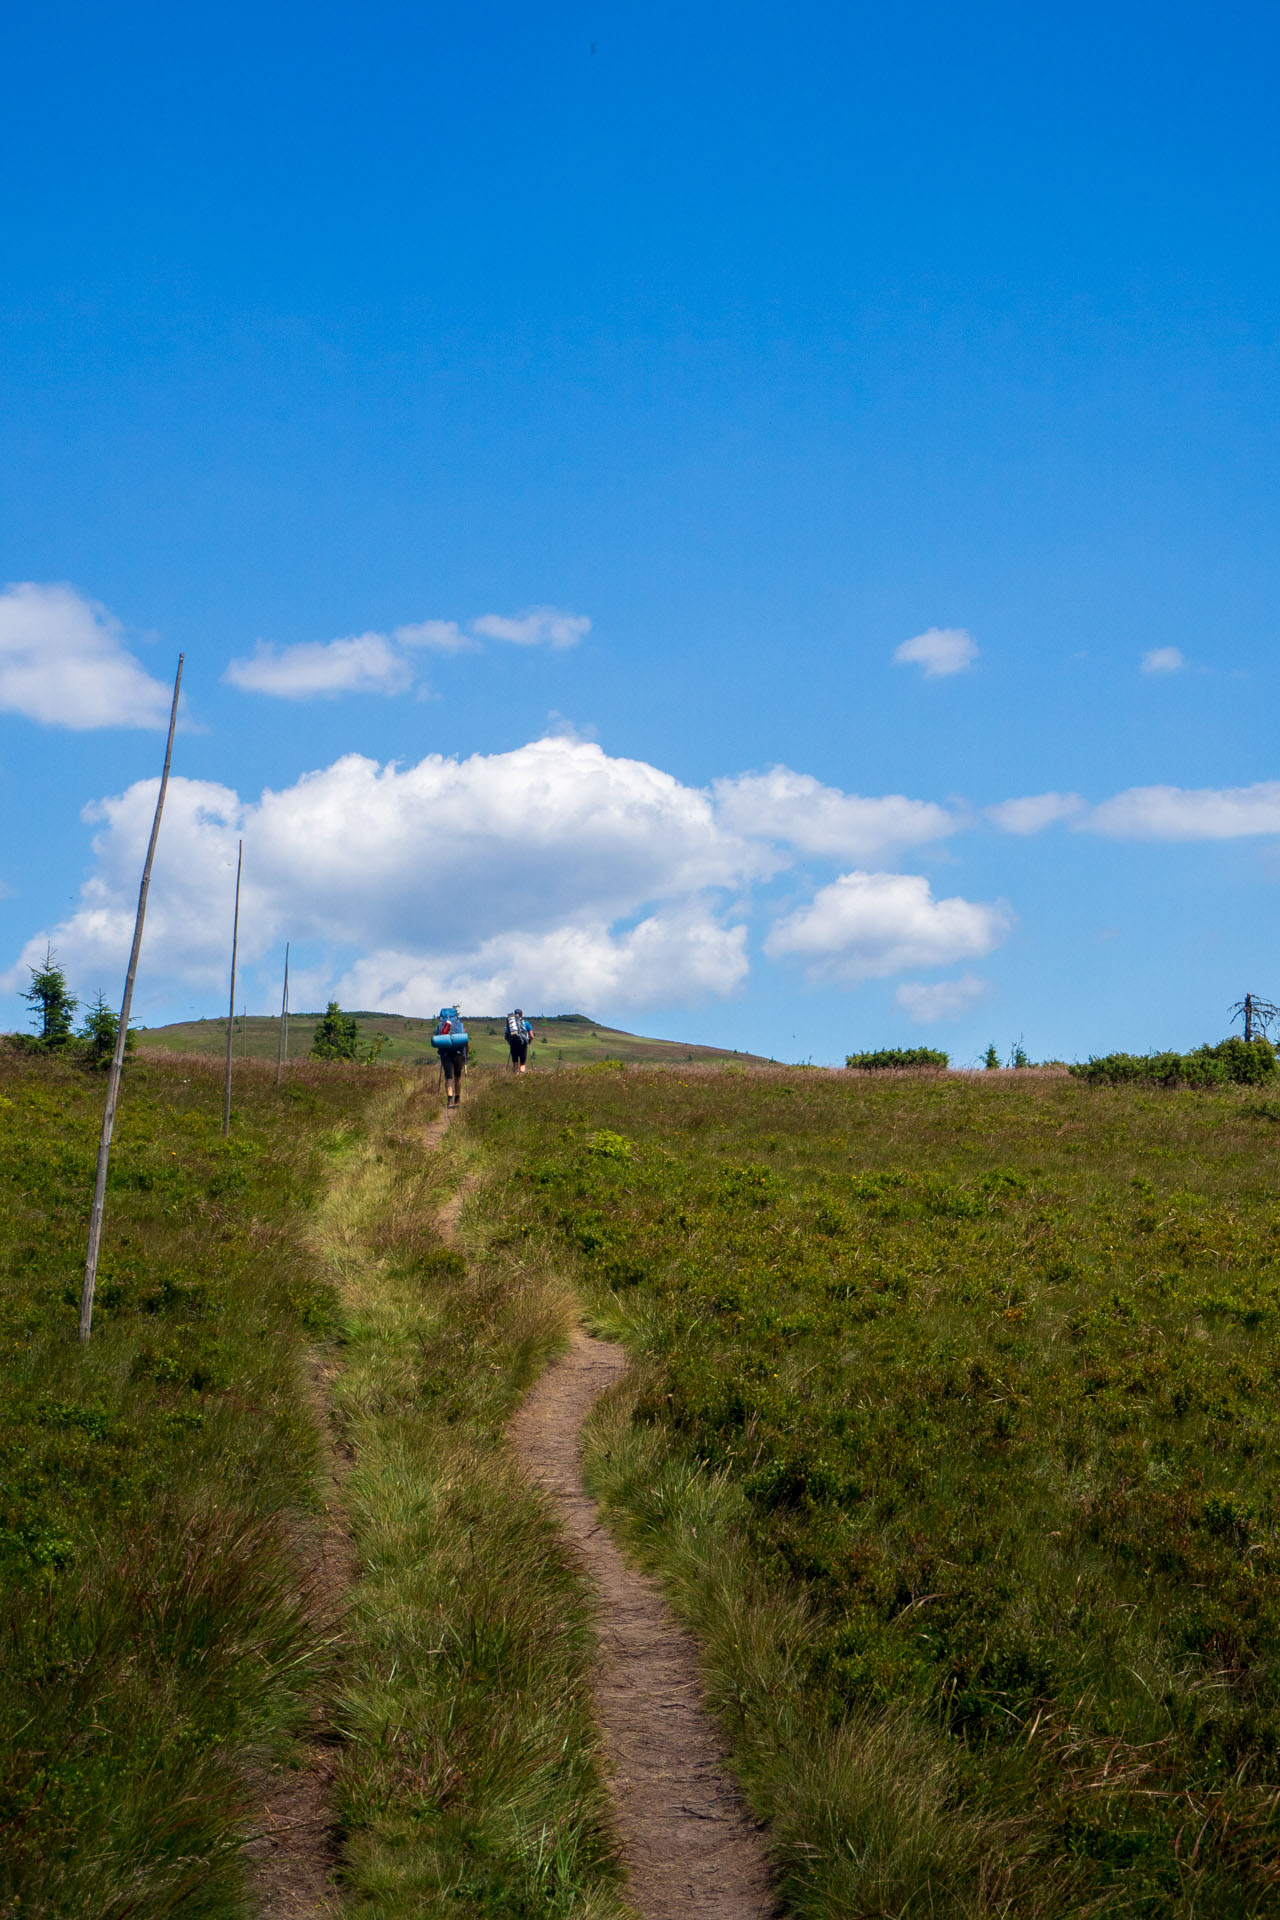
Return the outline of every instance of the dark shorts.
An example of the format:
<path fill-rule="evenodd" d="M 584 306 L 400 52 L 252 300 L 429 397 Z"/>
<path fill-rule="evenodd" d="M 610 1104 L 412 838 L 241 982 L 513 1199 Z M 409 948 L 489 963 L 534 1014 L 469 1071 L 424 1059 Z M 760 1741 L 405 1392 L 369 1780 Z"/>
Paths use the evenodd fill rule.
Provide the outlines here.
<path fill-rule="evenodd" d="M 525 1064 L 527 1060 L 528 1048 L 528 1038 L 508 1036 L 507 1042 L 513 1064 Z"/>
<path fill-rule="evenodd" d="M 467 1047 L 439 1048 L 440 1061 L 446 1080 L 459 1079 L 465 1062 Z"/>

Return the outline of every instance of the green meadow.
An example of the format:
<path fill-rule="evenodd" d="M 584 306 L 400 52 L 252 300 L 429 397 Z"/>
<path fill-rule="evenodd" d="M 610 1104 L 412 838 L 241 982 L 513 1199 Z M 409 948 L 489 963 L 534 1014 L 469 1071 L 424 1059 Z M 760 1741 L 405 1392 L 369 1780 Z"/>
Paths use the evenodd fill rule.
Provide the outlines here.
<path fill-rule="evenodd" d="M 599 1421 L 591 1463 L 597 1489 L 635 1550 L 661 1570 L 705 1645 L 709 1680 L 757 1811 L 770 1821 L 790 1911 L 807 1914 L 1264 1915 L 1280 1908 L 1280 1492 L 1280 1203 L 1275 1178 L 1280 1109 L 1245 1087 L 1191 1091 L 1096 1088 L 1059 1075 L 896 1076 L 598 1068 L 491 1089 L 465 1119 L 497 1170 L 486 1204 L 496 1236 L 570 1276 L 598 1326 L 628 1341 L 637 1362 L 632 1392 Z"/>
<path fill-rule="evenodd" d="M 319 1725 L 332 1758 L 332 1851 L 349 1920 L 619 1919 L 628 1911 L 590 1712 L 592 1599 L 505 1448 L 505 1420 L 576 1317 L 628 1345 L 635 1365 L 589 1424 L 587 1470 L 610 1527 L 659 1577 L 701 1644 L 707 1691 L 776 1859 L 782 1910 L 801 1920 L 1086 1920 L 1091 1915 L 1256 1920 L 1280 1910 L 1280 1197 L 1280 1105 L 1257 1087 L 1102 1085 L 1052 1072 L 899 1075 L 609 1060 L 520 1078 L 479 1066 L 468 1103 L 436 1152 L 423 1139 L 438 1106 L 425 1074 L 305 1063 L 238 1065 L 232 1138 L 222 1140 L 219 1061 L 144 1050 L 126 1067 L 93 1342 L 73 1337 L 103 1079 L 74 1061 L 4 1047 L 0 1061 L 0 1915 L 16 1920 L 252 1920 L 243 1850 L 269 1782 L 301 1764 Z M 337 1444 L 351 1586 L 340 1602 L 317 1581 L 330 1441 L 312 1382 L 320 1375 Z M 459 1243 L 441 1241 L 435 1211 L 463 1187 Z"/>

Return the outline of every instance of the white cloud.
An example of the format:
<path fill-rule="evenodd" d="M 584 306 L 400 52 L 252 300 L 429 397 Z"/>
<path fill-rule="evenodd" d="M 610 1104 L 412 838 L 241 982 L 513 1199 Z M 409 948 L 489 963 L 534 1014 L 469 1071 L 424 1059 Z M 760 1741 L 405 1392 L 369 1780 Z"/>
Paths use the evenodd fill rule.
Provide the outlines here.
<path fill-rule="evenodd" d="M 1280 782 L 1270 781 L 1237 788 L 1190 790 L 1165 785 L 1129 789 L 1100 804 L 1079 822 L 1081 829 L 1115 838 L 1175 841 L 1201 841 L 1280 833 Z"/>
<path fill-rule="evenodd" d="M 923 668 L 925 677 L 949 676 L 965 669 L 977 658 L 979 650 L 970 633 L 963 629 L 942 629 L 934 627 L 900 644 L 893 653 L 893 661 L 898 664 L 918 664 Z"/>
<path fill-rule="evenodd" d="M 776 856 L 717 824 L 709 797 L 643 762 L 610 758 L 594 743 L 553 737 L 508 753 L 456 761 L 434 755 L 407 769 L 351 755 L 247 804 L 228 789 L 179 777 L 171 781 L 148 913 L 144 972 L 182 980 L 204 991 L 224 991 L 236 838 L 246 840 L 240 942 L 247 967 L 285 937 L 328 950 L 349 996 L 363 1005 L 411 992 L 439 1005 L 449 990 L 533 992 L 517 985 L 527 967 L 548 1003 L 675 1001 L 733 989 L 746 970 L 744 929 L 724 923 L 723 895 L 774 869 Z M 123 968 L 156 783 L 147 780 L 89 810 L 98 865 L 73 916 L 30 941 L 8 983 L 25 981 L 24 964 L 51 939 L 74 985 L 112 978 Z"/>
<path fill-rule="evenodd" d="M 1143 653 L 1141 661 L 1141 671 L 1146 674 L 1161 674 L 1179 672 L 1186 664 L 1181 650 L 1173 645 L 1149 650 Z"/>
<path fill-rule="evenodd" d="M 1079 794 L 1052 792 L 1012 799 L 986 808 L 985 816 L 1004 831 L 1020 836 L 1033 834 L 1056 822 L 1074 817 L 1084 809 L 1084 803 Z"/>
<path fill-rule="evenodd" d="M 0 593 L 0 708 L 45 723 L 80 731 L 100 727 L 162 728 L 167 722 L 172 690 L 150 676 L 123 644 L 121 624 L 100 605 L 83 599 L 69 585 L 13 584 Z"/>
<path fill-rule="evenodd" d="M 895 991 L 894 1002 L 918 1024 L 926 1024 L 940 1019 L 952 1017 L 967 1011 L 986 995 L 989 985 L 975 975 L 968 973 L 956 979 L 930 984 L 914 981 L 901 983 Z"/>
<path fill-rule="evenodd" d="M 850 985 L 910 968 L 946 965 L 960 959 L 981 957 L 1001 942 L 1012 921 L 1004 904 L 979 904 L 957 897 L 936 901 L 924 876 L 854 871 L 819 889 L 811 903 L 777 922 L 764 942 L 767 955 L 794 958 L 805 964 L 811 979 Z"/>
<path fill-rule="evenodd" d="M 534 607 L 513 618 L 492 614 L 485 615 L 472 622 L 473 631 L 486 637 L 521 645 L 548 644 L 554 651 L 574 647 L 591 628 L 591 619 L 551 607 Z"/>
<path fill-rule="evenodd" d="M 477 644 L 462 632 L 457 622 L 440 620 L 427 620 L 422 622 L 399 626 L 393 632 L 392 639 L 401 646 L 409 648 L 426 648 L 447 653 L 471 650 Z"/>
<path fill-rule="evenodd" d="M 603 922 L 561 927 L 550 933 L 507 933 L 485 942 L 475 951 L 423 957 L 382 951 L 362 959 L 340 980 L 337 992 L 345 1005 L 380 1007 L 435 1007 L 455 996 L 472 1009 L 500 1008 L 522 999 L 526 1005 L 581 1011 L 603 1004 L 644 1004 L 676 997 L 686 1002 L 732 992 L 748 974 L 745 926 L 723 926 L 703 903 L 649 916 L 629 931 L 614 932 Z"/>
<path fill-rule="evenodd" d="M 954 831 L 962 822 L 939 805 L 895 795 L 867 799 L 823 785 L 813 777 L 777 766 L 764 775 L 751 774 L 717 780 L 712 787 L 719 820 L 732 831 L 787 843 L 802 853 L 842 860 L 867 860 L 910 845 L 932 842 Z"/>
<path fill-rule="evenodd" d="M 223 678 L 240 689 L 294 700 L 356 692 L 401 694 L 412 685 L 417 671 L 409 656 L 421 649 L 453 654 L 478 648 L 477 634 L 522 645 L 548 644 L 554 651 L 573 647 L 591 627 L 589 618 L 542 606 L 512 619 L 488 614 L 472 622 L 473 634 L 464 633 L 456 621 L 432 619 L 397 626 L 389 635 L 373 631 L 328 642 L 305 642 L 280 649 L 260 640 L 252 657 L 231 660 Z"/>
<path fill-rule="evenodd" d="M 383 635 L 372 632 L 326 643 L 314 642 L 300 643 L 278 651 L 271 645 L 260 641 L 252 658 L 232 660 L 223 678 L 241 689 L 295 700 L 351 692 L 401 693 L 412 683 L 412 670 Z"/>

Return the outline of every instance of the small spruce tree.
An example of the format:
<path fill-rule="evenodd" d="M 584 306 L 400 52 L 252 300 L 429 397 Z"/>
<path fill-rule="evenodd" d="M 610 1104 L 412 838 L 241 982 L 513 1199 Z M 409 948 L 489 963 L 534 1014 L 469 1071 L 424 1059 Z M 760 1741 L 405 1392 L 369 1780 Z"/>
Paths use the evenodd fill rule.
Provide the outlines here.
<path fill-rule="evenodd" d="M 72 1035 L 72 1019 L 79 1002 L 69 993 L 63 969 L 57 965 L 53 950 L 49 947 L 43 967 L 30 969 L 33 984 L 22 996 L 33 1007 L 33 1018 L 39 1025 L 38 1042 L 52 1050 L 64 1046 Z"/>
<path fill-rule="evenodd" d="M 317 1026 L 311 1050 L 312 1057 L 327 1060 L 355 1060 L 358 1053 L 358 1027 L 354 1017 L 343 1013 L 337 1001 L 330 1001 L 323 1017 Z"/>
<path fill-rule="evenodd" d="M 988 1070 L 1000 1069 L 1001 1063 L 996 1046 L 993 1041 L 987 1048 L 984 1058 L 984 1068 Z"/>
<path fill-rule="evenodd" d="M 114 1053 L 119 1022 L 117 1012 L 105 1000 L 100 990 L 95 1001 L 87 1007 L 84 1022 L 79 1031 L 79 1036 L 86 1044 L 89 1065 L 103 1069 L 109 1065 Z M 126 1036 L 125 1047 L 126 1053 L 134 1048 L 134 1034 L 131 1027 Z"/>
<path fill-rule="evenodd" d="M 1011 1051 L 1009 1063 L 1010 1067 L 1015 1069 L 1029 1067 L 1031 1062 L 1020 1038 L 1014 1045 Z"/>

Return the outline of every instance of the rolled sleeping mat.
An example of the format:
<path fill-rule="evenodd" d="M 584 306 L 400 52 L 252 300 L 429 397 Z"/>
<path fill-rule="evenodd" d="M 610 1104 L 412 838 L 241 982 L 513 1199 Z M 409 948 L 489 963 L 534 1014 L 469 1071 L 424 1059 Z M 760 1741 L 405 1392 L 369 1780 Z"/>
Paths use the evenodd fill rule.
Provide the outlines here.
<path fill-rule="evenodd" d="M 432 1034 L 431 1039 L 432 1046 L 441 1050 L 453 1050 L 460 1047 L 465 1047 L 468 1043 L 468 1034 L 464 1031 L 456 1031 L 448 1034 Z"/>

